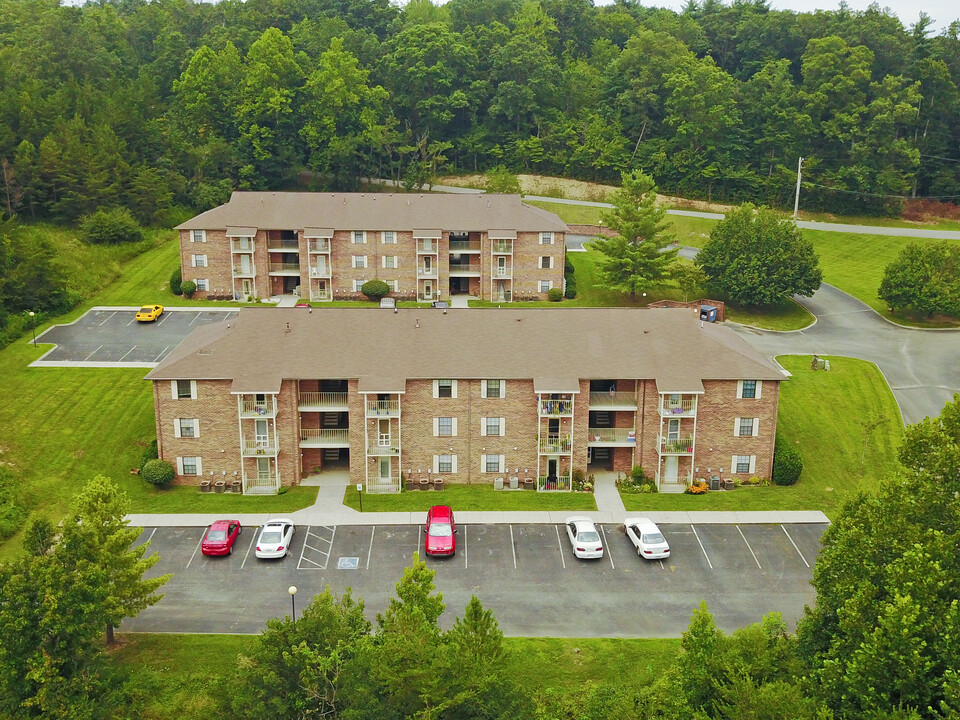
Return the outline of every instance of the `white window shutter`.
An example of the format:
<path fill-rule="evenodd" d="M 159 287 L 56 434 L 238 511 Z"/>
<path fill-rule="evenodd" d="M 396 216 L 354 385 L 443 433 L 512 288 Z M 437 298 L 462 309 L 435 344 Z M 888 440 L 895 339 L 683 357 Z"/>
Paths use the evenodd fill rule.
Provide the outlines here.
<path fill-rule="evenodd" d="M 737 471 L 737 456 L 735 455 L 731 457 L 731 462 L 729 472 L 732 473 L 736 473 Z"/>
<path fill-rule="evenodd" d="M 179 418 L 175 418 L 173 422 L 174 422 L 174 430 L 175 438 L 181 438 L 181 427 Z"/>
<path fill-rule="evenodd" d="M 755 395 L 756 399 L 760 399 L 761 397 L 762 385 L 762 381 L 758 380 L 757 382 L 756 380 L 756 391 Z"/>
<path fill-rule="evenodd" d="M 740 418 L 735 418 L 734 430 L 733 435 L 738 438 L 739 434 L 740 422 Z"/>
<path fill-rule="evenodd" d="M 755 473 L 756 457 L 755 455 L 751 455 L 750 458 L 749 467 L 749 471 L 751 474 Z"/>
<path fill-rule="evenodd" d="M 487 395 L 487 383 L 488 381 L 484 379 L 485 380 L 481 380 L 481 397 L 485 398 Z"/>
<path fill-rule="evenodd" d="M 395 269 L 399 267 L 398 256 L 393 256 L 393 266 Z"/>
<path fill-rule="evenodd" d="M 202 458 L 200 457 L 196 457 L 196 465 L 197 473 L 198 477 L 203 475 L 202 464 Z"/>
<path fill-rule="evenodd" d="M 552 269 L 554 268 L 554 258 L 551 256 L 549 259 L 549 268 Z"/>
<path fill-rule="evenodd" d="M 458 435 L 457 428 L 457 418 L 455 417 L 453 418 L 452 419 L 452 425 L 451 430 L 452 436 L 456 436 Z"/>
<path fill-rule="evenodd" d="M 197 390 L 197 383 L 194 379 L 190 381 L 191 393 L 191 399 L 197 399 L 198 395 Z"/>
<path fill-rule="evenodd" d="M 197 259 L 196 261 L 197 256 L 195 254 L 191 255 L 191 266 L 193 267 L 197 267 Z"/>
<path fill-rule="evenodd" d="M 499 397 L 501 398 L 505 398 L 505 390 L 506 380 L 501 378 L 500 382 L 500 386 Z"/>
<path fill-rule="evenodd" d="M 505 418 L 501 417 L 500 419 L 499 417 L 499 424 L 500 436 L 505 436 Z"/>
<path fill-rule="evenodd" d="M 434 416 L 433 421 L 433 433 L 434 437 L 439 437 L 439 418 Z"/>
<path fill-rule="evenodd" d="M 194 436 L 195 438 L 199 438 L 200 436 L 199 419 L 194 417 L 193 421 L 194 427 Z"/>
<path fill-rule="evenodd" d="M 433 398 L 439 398 L 439 381 L 437 380 L 433 380 Z"/>
<path fill-rule="evenodd" d="M 172 399 L 178 399 L 178 384 L 176 380 L 170 381 L 171 387 L 171 395 Z"/>
<path fill-rule="evenodd" d="M 737 382 L 736 399 L 742 399 L 743 395 L 743 380 L 739 380 Z"/>
<path fill-rule="evenodd" d="M 183 458 L 181 457 L 177 457 L 176 459 L 177 473 L 179 475 L 183 475 Z"/>
<path fill-rule="evenodd" d="M 498 459 L 498 472 L 505 472 L 505 455 L 500 455 Z"/>
<path fill-rule="evenodd" d="M 451 472 L 453 473 L 458 473 L 457 455 L 452 455 L 451 458 Z"/>
<path fill-rule="evenodd" d="M 753 437 L 758 437 L 759 433 L 759 418 L 753 418 L 752 433 Z"/>
<path fill-rule="evenodd" d="M 481 436 L 486 436 L 487 434 L 487 418 L 485 417 L 481 417 Z"/>
<path fill-rule="evenodd" d="M 458 397 L 457 388 L 458 381 L 456 380 L 452 380 L 451 382 L 452 386 L 451 391 L 451 397 L 455 399 Z"/>
<path fill-rule="evenodd" d="M 433 472 L 436 473 L 439 471 L 439 455 L 434 455 L 433 458 Z"/>
<path fill-rule="evenodd" d="M 480 472 L 485 474 L 486 470 L 486 460 L 487 456 L 485 454 L 481 454 L 481 463 Z"/>

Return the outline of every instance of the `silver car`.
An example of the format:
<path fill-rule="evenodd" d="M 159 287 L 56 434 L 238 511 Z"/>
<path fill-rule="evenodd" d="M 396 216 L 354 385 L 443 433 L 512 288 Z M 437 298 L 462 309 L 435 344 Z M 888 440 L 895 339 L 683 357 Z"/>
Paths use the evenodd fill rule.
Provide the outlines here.
<path fill-rule="evenodd" d="M 255 552 L 256 558 L 283 558 L 289 549 L 295 530 L 294 521 L 284 518 L 268 520 L 261 528 L 257 539 Z"/>

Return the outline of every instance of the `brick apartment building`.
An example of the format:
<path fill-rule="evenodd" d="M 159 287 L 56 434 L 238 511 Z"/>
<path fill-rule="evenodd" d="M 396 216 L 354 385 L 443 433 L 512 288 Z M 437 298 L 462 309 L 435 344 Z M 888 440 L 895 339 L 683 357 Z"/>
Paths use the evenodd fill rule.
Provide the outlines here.
<path fill-rule="evenodd" d="M 241 480 L 244 493 L 269 493 L 331 468 L 349 468 L 350 478 L 373 492 L 398 490 L 402 472 L 409 481 L 442 478 L 447 482 L 492 483 L 498 478 L 528 480 L 542 491 L 571 489 L 571 469 L 627 471 L 639 464 L 667 490 L 679 491 L 693 478 L 718 473 L 724 477 L 771 476 L 781 370 L 726 327 L 700 322 L 696 310 L 686 309 L 359 309 L 246 308 L 232 321 L 199 327 L 147 376 L 153 383 L 160 457 L 176 464 L 178 483 Z"/>
<path fill-rule="evenodd" d="M 234 192 L 229 202 L 179 224 L 182 278 L 197 282 L 199 297 L 262 298 L 293 294 L 312 301 L 358 299 L 363 282 L 378 278 L 388 283 L 395 298 L 431 301 L 461 293 L 496 302 L 509 302 L 515 299 L 545 299 L 550 288 L 563 288 L 566 225 L 557 215 L 523 203 L 519 195 L 473 194 L 443 194 Z"/>

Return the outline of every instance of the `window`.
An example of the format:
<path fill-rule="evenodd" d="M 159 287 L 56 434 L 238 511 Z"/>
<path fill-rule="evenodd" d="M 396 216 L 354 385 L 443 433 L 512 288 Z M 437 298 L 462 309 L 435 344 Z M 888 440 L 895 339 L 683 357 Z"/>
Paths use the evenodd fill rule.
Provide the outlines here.
<path fill-rule="evenodd" d="M 488 417 L 483 419 L 484 426 L 483 427 L 483 435 L 492 436 L 498 436 L 503 435 L 502 428 L 503 430 L 503 419 L 498 417 Z"/>
<path fill-rule="evenodd" d="M 363 269 L 367 267 L 366 256 L 358 256 L 354 255 L 356 256 L 352 256 L 352 267 L 355 268 Z"/>
<path fill-rule="evenodd" d="M 364 281 L 355 279 L 353 282 L 354 290 L 354 292 L 362 292 L 362 287 L 364 283 Z"/>
<path fill-rule="evenodd" d="M 503 385 L 501 380 L 486 380 L 483 395 L 486 398 L 499 398 L 503 397 L 502 393 Z"/>
<path fill-rule="evenodd" d="M 758 399 L 761 397 L 762 381 L 754 380 L 744 380 L 738 381 L 737 390 L 737 398 Z"/>
<path fill-rule="evenodd" d="M 196 399 L 196 388 L 195 381 L 187 380 L 178 380 L 172 381 L 173 389 L 173 395 L 174 399 Z"/>
<path fill-rule="evenodd" d="M 737 455 L 732 457 L 732 465 L 731 470 L 735 473 L 751 473 L 755 472 L 755 460 L 756 456 L 750 455 Z"/>
<path fill-rule="evenodd" d="M 362 244 L 366 242 L 365 231 L 353 231 L 352 236 L 352 243 L 357 244 Z"/>
<path fill-rule="evenodd" d="M 195 282 L 197 286 L 197 290 L 202 291 L 209 291 L 209 279 L 197 278 Z"/>
<path fill-rule="evenodd" d="M 186 419 L 182 418 L 177 421 L 179 426 L 179 433 L 178 437 L 185 438 L 193 438 L 198 436 L 197 429 L 198 424 L 196 419 Z"/>
<path fill-rule="evenodd" d="M 455 381 L 447 379 L 449 380 L 439 380 L 435 381 L 435 397 L 440 398 L 451 398 L 456 397 L 455 386 Z"/>
<path fill-rule="evenodd" d="M 181 475 L 200 475 L 200 469 L 199 458 L 195 457 L 184 457 L 179 459 L 181 466 Z"/>
<path fill-rule="evenodd" d="M 205 234 L 205 230 L 191 230 L 191 242 L 206 242 Z"/>
<path fill-rule="evenodd" d="M 539 283 L 540 293 L 547 293 L 552 287 L 552 281 L 540 281 Z"/>
<path fill-rule="evenodd" d="M 436 436 L 455 436 L 455 418 L 449 417 L 440 417 L 435 420 L 436 424 L 435 433 Z"/>
<path fill-rule="evenodd" d="M 758 418 L 737 418 L 735 425 L 735 436 L 744 437 L 755 436 L 758 423 Z"/>
<path fill-rule="evenodd" d="M 390 269 L 395 269 L 398 265 L 397 260 L 397 256 L 382 256 L 382 264 L 383 268 Z"/>
<path fill-rule="evenodd" d="M 499 455 L 484 455 L 482 464 L 483 466 L 483 472 L 492 473 L 496 473 L 503 472 L 503 456 Z"/>
<path fill-rule="evenodd" d="M 393 280 L 388 282 L 388 284 L 392 286 L 393 292 L 399 292 L 399 281 L 397 280 Z"/>
<path fill-rule="evenodd" d="M 540 244 L 554 244 L 554 234 L 551 232 L 540 232 Z"/>
<path fill-rule="evenodd" d="M 193 254 L 192 257 L 192 267 L 207 267 L 207 255 L 203 254 Z"/>
<path fill-rule="evenodd" d="M 440 455 L 436 456 L 437 460 L 437 472 L 442 473 L 449 473 L 453 472 L 453 462 L 454 456 L 450 455 Z"/>
<path fill-rule="evenodd" d="M 549 256 L 542 256 L 540 259 L 540 269 L 553 269 L 553 258 Z"/>
<path fill-rule="evenodd" d="M 384 231 L 381 233 L 382 243 L 385 244 L 396 244 L 397 242 L 396 233 L 393 231 Z"/>

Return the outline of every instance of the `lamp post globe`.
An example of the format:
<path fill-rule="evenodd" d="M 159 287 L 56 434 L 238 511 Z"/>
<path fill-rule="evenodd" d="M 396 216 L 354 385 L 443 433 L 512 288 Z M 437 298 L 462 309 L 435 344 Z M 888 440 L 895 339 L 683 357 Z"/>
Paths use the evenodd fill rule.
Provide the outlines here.
<path fill-rule="evenodd" d="M 36 344 L 35 321 L 35 311 L 29 311 L 29 316 L 31 319 L 31 325 L 33 336 L 33 342 L 35 348 Z"/>
<path fill-rule="evenodd" d="M 291 596 L 292 612 L 292 619 L 294 620 L 296 619 L 295 612 L 295 596 L 298 590 L 295 585 L 288 586 L 288 592 Z"/>

